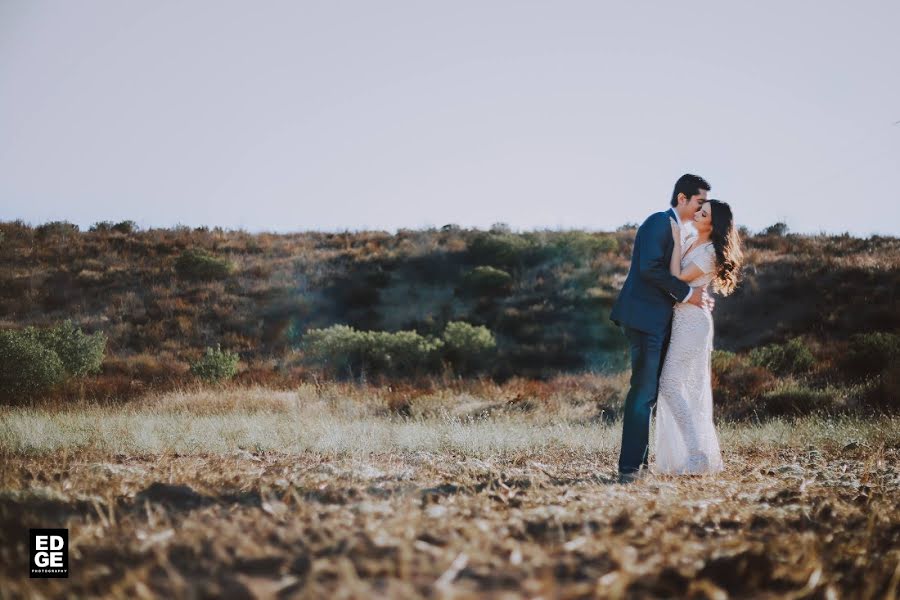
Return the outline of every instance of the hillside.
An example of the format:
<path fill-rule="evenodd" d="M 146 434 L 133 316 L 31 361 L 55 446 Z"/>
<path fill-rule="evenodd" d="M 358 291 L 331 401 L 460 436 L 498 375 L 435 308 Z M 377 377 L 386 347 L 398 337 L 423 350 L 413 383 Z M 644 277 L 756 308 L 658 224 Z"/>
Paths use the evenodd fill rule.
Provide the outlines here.
<path fill-rule="evenodd" d="M 86 332 L 103 331 L 109 339 L 102 370 L 91 385 L 104 394 L 123 394 L 146 385 L 170 386 L 190 379 L 187 365 L 211 345 L 238 352 L 242 362 L 237 380 L 287 386 L 321 372 L 303 358 L 302 343 L 308 329 L 344 324 L 361 331 L 416 330 L 421 336 L 439 336 L 448 322 L 459 321 L 487 328 L 497 341 L 494 353 L 473 371 L 501 382 L 515 376 L 545 380 L 562 373 L 627 369 L 624 338 L 608 319 L 609 310 L 627 271 L 635 229 L 625 228 L 615 232 L 545 231 L 514 233 L 500 223 L 489 231 L 462 229 L 453 225 L 421 231 L 272 234 L 185 227 L 139 230 L 130 222 L 96 224 L 89 232 L 59 221 L 34 227 L 18 222 L 0 222 L 0 328 L 45 327 L 70 318 Z M 815 355 L 821 374 L 843 356 L 854 333 L 900 333 L 900 239 L 892 237 L 807 236 L 772 231 L 744 237 L 746 266 L 743 284 L 733 296 L 716 300 L 716 348 L 743 353 L 771 343 L 784 343 L 799 336 Z"/>

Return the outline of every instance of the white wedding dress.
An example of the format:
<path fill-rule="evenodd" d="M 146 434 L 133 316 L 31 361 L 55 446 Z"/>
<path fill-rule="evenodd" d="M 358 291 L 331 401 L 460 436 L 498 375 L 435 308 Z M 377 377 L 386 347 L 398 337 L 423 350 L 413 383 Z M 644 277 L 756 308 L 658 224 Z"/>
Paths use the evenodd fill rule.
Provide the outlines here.
<path fill-rule="evenodd" d="M 711 357 L 713 338 L 713 322 L 711 313 L 706 309 L 687 303 L 677 303 L 674 308 L 671 337 L 660 377 L 657 401 L 655 436 L 655 472 L 673 474 L 718 472 L 724 468 L 716 431 L 714 425 L 711 380 Z M 688 283 L 693 288 L 707 285 L 715 277 L 715 255 L 712 243 L 703 243 L 682 256 L 681 267 L 684 271 L 692 262 L 702 269 L 703 275 Z M 689 247 L 692 240 L 688 239 L 682 247 L 682 251 Z"/>

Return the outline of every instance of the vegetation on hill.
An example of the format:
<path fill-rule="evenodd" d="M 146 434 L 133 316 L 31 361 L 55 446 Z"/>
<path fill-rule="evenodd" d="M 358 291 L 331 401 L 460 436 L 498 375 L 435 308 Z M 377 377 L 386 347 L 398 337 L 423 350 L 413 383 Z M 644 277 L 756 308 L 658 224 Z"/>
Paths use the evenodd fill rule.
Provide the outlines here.
<path fill-rule="evenodd" d="M 564 373 L 617 372 L 629 367 L 624 337 L 607 318 L 627 270 L 635 228 L 626 226 L 614 232 L 550 231 L 513 232 L 501 223 L 486 231 L 449 226 L 418 231 L 271 234 L 184 227 L 140 231 L 133 222 L 99 223 L 84 232 L 71 223 L 53 222 L 34 227 L 18 221 L 0 223 L 0 329 L 51 328 L 69 319 L 87 333 L 102 332 L 107 342 L 99 373 L 55 387 L 62 396 L 127 397 L 151 388 L 171 388 L 195 380 L 207 348 L 217 347 L 236 356 L 234 383 L 287 387 L 316 378 L 371 378 L 384 384 L 403 378 L 422 386 L 428 378 L 487 376 L 500 384 L 514 376 L 545 381 Z M 806 236 L 787 233 L 786 227 L 772 226 L 760 234 L 743 236 L 747 261 L 743 283 L 733 296 L 716 300 L 716 348 L 732 353 L 716 361 L 717 395 L 736 401 L 734 414 L 751 414 L 765 404 L 795 406 L 804 393 L 829 406 L 897 406 L 896 344 L 900 328 L 900 240 L 892 237 Z M 322 351 L 322 332 L 331 332 L 330 341 L 365 339 L 338 359 Z M 494 341 L 489 348 L 464 349 L 480 337 Z M 448 327 L 469 327 L 450 333 L 459 348 L 447 343 Z"/>

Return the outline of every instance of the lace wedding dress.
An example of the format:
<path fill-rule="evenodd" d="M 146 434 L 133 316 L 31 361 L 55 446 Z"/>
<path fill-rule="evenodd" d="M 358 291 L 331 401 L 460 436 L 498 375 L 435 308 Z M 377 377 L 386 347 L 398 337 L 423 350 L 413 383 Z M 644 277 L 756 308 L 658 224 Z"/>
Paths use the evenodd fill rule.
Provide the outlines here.
<path fill-rule="evenodd" d="M 660 377 L 657 402 L 655 436 L 655 472 L 676 474 L 718 472 L 724 468 L 716 431 L 714 427 L 711 382 L 711 357 L 713 337 L 713 322 L 711 313 L 707 309 L 686 303 L 677 303 L 674 308 L 671 337 Z M 702 269 L 703 275 L 688 283 L 692 287 L 706 286 L 715 276 L 715 255 L 712 243 L 703 243 L 682 256 L 681 267 L 684 271 L 692 262 Z M 692 240 L 687 240 L 682 250 L 688 247 Z"/>

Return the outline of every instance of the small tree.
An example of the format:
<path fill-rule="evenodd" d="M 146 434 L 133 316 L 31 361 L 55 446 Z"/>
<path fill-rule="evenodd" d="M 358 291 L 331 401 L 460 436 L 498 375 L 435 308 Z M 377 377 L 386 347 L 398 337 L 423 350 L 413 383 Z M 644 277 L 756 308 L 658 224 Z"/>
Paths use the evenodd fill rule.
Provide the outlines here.
<path fill-rule="evenodd" d="M 383 354 L 383 358 L 387 364 L 387 372 L 392 375 L 403 376 L 418 374 L 436 369 L 439 363 L 440 351 L 444 342 L 431 336 L 423 336 L 413 330 L 404 330 L 395 332 L 372 332 Z"/>
<path fill-rule="evenodd" d="M 40 239 L 57 236 L 62 237 L 67 237 L 71 235 L 79 233 L 79 225 L 65 221 L 52 221 L 37 226 L 35 230 L 36 236 Z"/>
<path fill-rule="evenodd" d="M 125 234 L 130 234 L 134 232 L 138 229 L 136 222 L 132 220 L 125 220 L 115 224 L 110 228 L 114 231 Z"/>
<path fill-rule="evenodd" d="M 31 395 L 44 392 L 71 377 L 81 377 L 99 371 L 104 356 L 107 339 L 103 332 L 97 332 L 91 335 L 84 334 L 70 319 L 46 330 L 27 327 L 21 330 L 9 330 L 0 332 L 0 395 Z"/>
<path fill-rule="evenodd" d="M 483 326 L 474 326 L 468 323 L 454 321 L 446 324 L 443 334 L 444 350 L 446 358 L 458 373 L 464 373 L 476 370 L 478 366 L 484 363 L 491 351 L 495 349 L 496 342 L 490 330 Z"/>
<path fill-rule="evenodd" d="M 787 224 L 783 222 L 778 222 L 774 224 L 767 227 L 763 232 L 763 234 L 769 236 L 782 237 L 787 234 L 789 229 Z"/>
<path fill-rule="evenodd" d="M 198 360 L 190 364 L 190 369 L 193 374 L 206 381 L 216 382 L 232 378 L 236 374 L 239 357 L 236 353 L 221 349 L 219 343 L 215 348 L 207 347 L 204 355 Z"/>
<path fill-rule="evenodd" d="M 110 221 L 100 221 L 96 222 L 89 227 L 89 232 L 93 232 L 95 233 L 99 232 L 104 233 L 110 232 L 114 224 Z"/>
<path fill-rule="evenodd" d="M 190 249 L 183 252 L 175 262 L 175 270 L 178 277 L 186 280 L 205 281 L 223 279 L 229 276 L 234 268 L 232 263 L 228 260 L 216 257 L 201 249 Z"/>
<path fill-rule="evenodd" d="M 66 372 L 62 362 L 56 353 L 42 345 L 33 332 L 7 330 L 0 332 L 0 395 L 8 397 L 18 395 L 28 396 L 45 391 L 64 381 Z"/>
<path fill-rule="evenodd" d="M 301 340 L 300 345 L 306 358 L 311 361 L 330 368 L 337 374 L 353 369 L 357 369 L 363 357 L 363 349 L 365 345 L 365 333 L 357 331 L 353 327 L 341 324 L 337 324 L 326 328 L 314 328 L 307 330 Z"/>
<path fill-rule="evenodd" d="M 84 334 L 71 320 L 67 320 L 55 327 L 43 330 L 34 330 L 29 327 L 29 332 L 46 348 L 56 353 L 68 376 L 79 377 L 98 372 L 103 361 L 107 340 L 106 334 L 99 331 L 91 335 Z"/>

